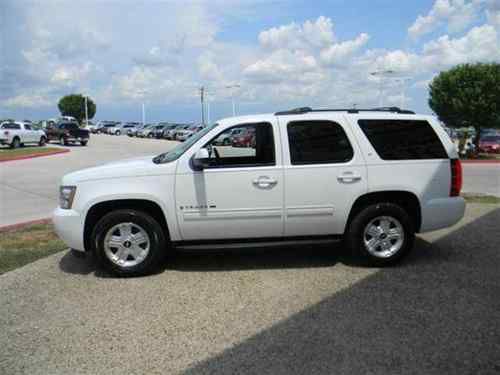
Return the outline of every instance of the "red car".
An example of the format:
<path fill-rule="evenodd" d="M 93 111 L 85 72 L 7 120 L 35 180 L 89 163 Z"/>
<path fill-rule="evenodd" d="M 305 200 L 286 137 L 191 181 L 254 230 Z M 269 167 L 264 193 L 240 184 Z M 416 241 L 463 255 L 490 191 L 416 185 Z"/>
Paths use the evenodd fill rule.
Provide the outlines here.
<path fill-rule="evenodd" d="M 247 128 L 237 135 L 233 137 L 232 142 L 232 146 L 235 147 L 255 147 L 255 132 L 254 128 Z"/>
<path fill-rule="evenodd" d="M 500 153 L 500 136 L 498 135 L 490 135 L 482 138 L 481 139 L 479 143 L 479 150 L 480 152 L 489 153 Z"/>

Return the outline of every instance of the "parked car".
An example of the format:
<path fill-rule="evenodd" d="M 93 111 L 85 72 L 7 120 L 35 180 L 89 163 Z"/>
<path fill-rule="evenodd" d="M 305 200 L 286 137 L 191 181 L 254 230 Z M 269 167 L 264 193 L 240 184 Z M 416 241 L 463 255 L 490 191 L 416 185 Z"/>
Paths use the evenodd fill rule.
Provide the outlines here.
<path fill-rule="evenodd" d="M 125 123 L 120 123 L 113 127 L 109 127 L 106 132 L 111 135 L 120 135 L 127 134 L 128 130 L 136 127 L 140 123 L 132 122 L 129 122 Z"/>
<path fill-rule="evenodd" d="M 141 128 L 141 129 L 137 131 L 137 137 L 144 138 L 148 137 L 151 131 L 156 124 L 146 124 L 146 125 Z"/>
<path fill-rule="evenodd" d="M 54 211 L 53 219 L 57 233 L 74 252 L 92 252 L 104 267 L 118 275 L 136 275 L 150 272 L 159 266 L 168 252 L 174 250 L 201 250 L 214 247 L 263 246 L 336 242 L 343 239 L 346 246 L 366 264 L 381 266 L 394 264 L 412 250 L 415 234 L 452 226 L 464 216 L 465 202 L 461 195 L 462 171 L 456 150 L 445 132 L 434 117 L 395 108 L 368 110 L 330 111 L 301 108 L 272 114 L 229 118 L 208 126 L 171 150 L 152 158 L 144 157 L 77 171 L 64 176 L 60 188 L 60 206 Z M 236 128 L 252 129 L 256 139 L 255 149 L 218 147 L 213 141 Z"/>
<path fill-rule="evenodd" d="M 254 129 L 250 128 L 246 128 L 241 132 L 233 137 L 232 144 L 233 147 L 254 147 L 255 145 L 255 133 Z"/>
<path fill-rule="evenodd" d="M 164 129 L 163 138 L 170 140 L 173 140 L 174 135 L 178 129 L 186 125 L 184 124 L 173 124 L 169 126 L 167 127 L 169 128 Z"/>
<path fill-rule="evenodd" d="M 162 138 L 167 139 L 169 139 L 169 134 L 172 130 L 176 128 L 177 125 L 175 124 L 168 124 L 163 128 Z"/>
<path fill-rule="evenodd" d="M 239 135 L 244 129 L 242 128 L 235 128 L 230 132 L 224 133 L 214 141 L 215 146 L 216 145 L 221 145 L 228 146 L 232 145 L 233 140 L 235 136 Z"/>
<path fill-rule="evenodd" d="M 104 128 L 107 126 L 107 127 L 111 127 L 115 125 L 115 122 L 111 121 L 99 121 L 94 128 L 88 129 L 94 134 L 103 133 Z"/>
<path fill-rule="evenodd" d="M 189 124 L 180 124 L 170 132 L 170 139 L 173 140 L 177 140 L 177 137 L 180 132 L 187 129 L 192 125 Z"/>
<path fill-rule="evenodd" d="M 46 145 L 47 137 L 44 131 L 40 129 L 35 129 L 31 123 L 19 122 L 4 122 L 0 124 L 0 145 L 8 145 L 13 148 L 17 148 L 27 144 L 37 144 L 41 146 Z"/>
<path fill-rule="evenodd" d="M 96 128 L 96 124 L 95 124 L 90 120 L 89 119 L 88 124 L 84 119 L 81 126 L 88 130 L 92 133 L 92 130 Z"/>
<path fill-rule="evenodd" d="M 134 126 L 130 128 L 128 128 L 126 134 L 130 137 L 132 137 L 137 136 L 137 132 L 144 127 L 143 126 L 143 125 L 139 123 Z"/>
<path fill-rule="evenodd" d="M 120 124 L 120 122 L 110 121 L 106 121 L 101 124 L 97 131 L 97 133 L 104 134 L 108 134 L 108 130 L 111 128 L 114 128 Z"/>
<path fill-rule="evenodd" d="M 159 124 L 155 126 L 154 126 L 152 130 L 148 135 L 149 138 L 155 138 L 159 139 L 161 138 L 163 133 L 163 129 L 165 128 L 165 125 L 161 125 Z"/>
<path fill-rule="evenodd" d="M 481 138 L 479 144 L 479 151 L 485 153 L 500 153 L 500 135 L 488 135 Z"/>
<path fill-rule="evenodd" d="M 192 125 L 185 129 L 179 130 L 176 134 L 176 139 L 179 141 L 183 142 L 193 135 L 204 128 L 203 127 L 202 125 Z"/>
<path fill-rule="evenodd" d="M 50 141 L 56 140 L 61 144 L 68 145 L 71 143 L 79 142 L 82 146 L 86 146 L 88 143 L 90 134 L 89 130 L 80 128 L 76 122 L 70 122 L 64 121 L 54 125 L 52 125 L 45 130 L 47 136 L 47 140 Z"/>

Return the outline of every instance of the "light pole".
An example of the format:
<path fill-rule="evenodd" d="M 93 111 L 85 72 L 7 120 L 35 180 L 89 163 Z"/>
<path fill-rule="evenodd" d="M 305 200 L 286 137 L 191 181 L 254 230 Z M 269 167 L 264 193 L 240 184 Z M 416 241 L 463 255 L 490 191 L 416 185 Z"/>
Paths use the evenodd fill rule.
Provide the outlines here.
<path fill-rule="evenodd" d="M 88 97 L 86 94 L 84 98 L 85 106 L 85 113 L 86 123 L 86 127 L 88 127 L 89 126 L 88 121 Z"/>
<path fill-rule="evenodd" d="M 143 89 L 141 90 L 139 90 L 138 93 L 141 96 L 142 100 L 142 125 L 144 126 L 146 122 L 146 114 L 145 109 L 144 96 L 147 92 L 147 90 Z"/>
<path fill-rule="evenodd" d="M 145 105 L 143 101 L 142 106 L 142 125 L 144 126 L 146 121 L 145 114 Z"/>
<path fill-rule="evenodd" d="M 226 89 L 230 89 L 231 90 L 231 94 L 232 108 L 233 116 L 236 116 L 235 102 L 234 97 L 234 91 L 233 89 L 242 87 L 238 84 L 233 84 L 235 85 L 230 85 L 226 86 Z"/>
<path fill-rule="evenodd" d="M 374 76 L 379 78 L 379 107 L 382 107 L 383 105 L 382 90 L 382 78 L 387 75 L 393 74 L 396 72 L 392 70 L 376 70 L 378 71 L 371 72 L 370 75 Z"/>

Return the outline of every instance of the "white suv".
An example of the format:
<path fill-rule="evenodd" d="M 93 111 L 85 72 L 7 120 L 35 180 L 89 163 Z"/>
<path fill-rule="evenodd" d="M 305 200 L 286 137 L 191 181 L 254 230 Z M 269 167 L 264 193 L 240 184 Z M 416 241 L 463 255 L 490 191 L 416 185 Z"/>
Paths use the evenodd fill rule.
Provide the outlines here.
<path fill-rule="evenodd" d="M 435 118 L 395 108 L 368 110 L 316 110 L 301 108 L 273 114 L 228 118 L 203 129 L 175 148 L 164 154 L 112 163 L 71 173 L 63 177 L 60 189 L 60 207 L 55 210 L 53 218 L 58 235 L 72 248 L 82 252 L 93 252 L 104 266 L 119 275 L 144 274 L 160 263 L 161 259 L 169 250 L 282 245 L 334 241 L 344 238 L 348 248 L 372 265 L 392 264 L 412 248 L 415 234 L 452 226 L 464 216 L 465 202 L 460 196 L 462 173 L 456 151 L 448 136 Z M 216 141 L 235 128 L 245 128 L 254 138 L 246 147 L 220 146 Z"/>
<path fill-rule="evenodd" d="M 35 129 L 32 124 L 21 122 L 4 122 L 0 124 L 0 145 L 9 145 L 14 149 L 26 144 L 37 144 L 41 146 L 45 145 L 47 141 L 47 137 L 44 131 L 39 129 Z"/>

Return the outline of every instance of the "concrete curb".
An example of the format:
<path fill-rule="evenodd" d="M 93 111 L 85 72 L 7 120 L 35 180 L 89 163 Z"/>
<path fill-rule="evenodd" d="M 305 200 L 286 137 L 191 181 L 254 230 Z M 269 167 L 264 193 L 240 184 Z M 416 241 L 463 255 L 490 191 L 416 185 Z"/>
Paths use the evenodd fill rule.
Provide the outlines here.
<path fill-rule="evenodd" d="M 33 220 L 14 224 L 2 226 L 0 226 L 0 233 L 4 233 L 9 231 L 18 230 L 30 225 L 41 224 L 48 224 L 52 222 L 52 218 L 45 218 L 43 219 Z"/>
<path fill-rule="evenodd" d="M 25 155 L 15 156 L 9 159 L 0 160 L 0 163 L 5 162 L 20 160 L 30 159 L 35 158 L 49 156 L 66 153 L 70 152 L 70 150 L 68 149 L 56 149 L 56 150 L 46 153 L 41 154 Z"/>

